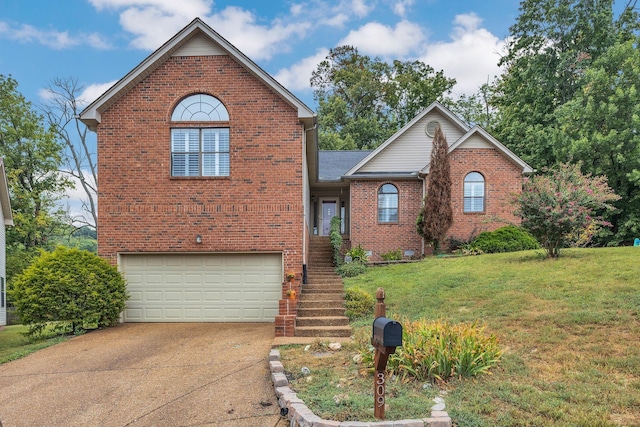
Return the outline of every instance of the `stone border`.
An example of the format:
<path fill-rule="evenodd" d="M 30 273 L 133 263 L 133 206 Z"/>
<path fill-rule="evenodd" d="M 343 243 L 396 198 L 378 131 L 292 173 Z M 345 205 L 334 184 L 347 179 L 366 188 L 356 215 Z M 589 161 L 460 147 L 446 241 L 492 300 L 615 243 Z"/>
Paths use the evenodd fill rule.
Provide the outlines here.
<path fill-rule="evenodd" d="M 272 380 L 279 405 L 283 414 L 290 422 L 290 427 L 452 427 L 452 421 L 447 412 L 432 410 L 431 417 L 423 419 L 413 419 L 393 421 L 359 422 L 355 421 L 350 421 L 342 422 L 330 420 L 325 420 L 319 417 L 312 412 L 289 386 L 289 383 L 284 373 L 284 367 L 281 362 L 279 350 L 273 348 L 270 352 L 268 362 Z"/>

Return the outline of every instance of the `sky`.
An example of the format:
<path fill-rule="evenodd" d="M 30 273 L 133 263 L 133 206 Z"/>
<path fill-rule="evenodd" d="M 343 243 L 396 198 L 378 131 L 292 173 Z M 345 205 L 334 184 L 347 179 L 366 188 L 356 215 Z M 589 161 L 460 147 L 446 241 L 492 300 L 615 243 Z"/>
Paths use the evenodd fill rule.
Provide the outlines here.
<path fill-rule="evenodd" d="M 202 19 L 308 105 L 315 109 L 309 81 L 311 73 L 331 48 L 346 44 L 356 46 L 361 53 L 387 60 L 420 60 L 456 79 L 455 94 L 470 94 L 500 72 L 497 65 L 510 29 L 518 13 L 519 0 L 238 0 L 232 1 L 188 0 L 0 0 L 0 74 L 10 75 L 18 81 L 21 93 L 34 104 L 42 100 L 42 89 L 55 78 L 74 77 L 86 88 L 85 99 L 89 103 L 197 16 Z"/>
<path fill-rule="evenodd" d="M 90 103 L 196 17 L 199 17 L 314 110 L 313 92 L 309 84 L 311 73 L 332 48 L 347 44 L 357 47 L 360 53 L 386 60 L 420 60 L 457 81 L 453 95 L 471 94 L 499 73 L 498 62 L 505 49 L 506 40 L 518 14 L 519 0 L 208 0 L 0 0 L 0 73 L 18 80 L 18 89 L 34 106 L 46 100 L 46 86 L 56 78 L 74 78 L 85 88 L 79 98 Z M 70 191 L 71 200 L 81 197 L 81 193 Z"/>

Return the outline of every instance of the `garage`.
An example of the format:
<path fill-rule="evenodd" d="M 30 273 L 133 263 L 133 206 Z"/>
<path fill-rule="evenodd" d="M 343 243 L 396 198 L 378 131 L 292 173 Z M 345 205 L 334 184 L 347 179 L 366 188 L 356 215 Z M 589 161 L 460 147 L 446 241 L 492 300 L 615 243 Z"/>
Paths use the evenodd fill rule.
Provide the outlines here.
<path fill-rule="evenodd" d="M 278 313 L 278 302 L 281 297 L 282 265 L 282 254 L 121 254 L 120 267 L 127 281 L 127 289 L 130 295 L 124 314 L 124 322 L 272 322 Z"/>

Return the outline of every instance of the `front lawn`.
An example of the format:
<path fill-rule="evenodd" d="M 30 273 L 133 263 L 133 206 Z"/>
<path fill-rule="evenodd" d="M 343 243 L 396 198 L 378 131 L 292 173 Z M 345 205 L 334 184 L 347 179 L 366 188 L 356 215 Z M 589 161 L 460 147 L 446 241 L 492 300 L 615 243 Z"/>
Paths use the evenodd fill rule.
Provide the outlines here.
<path fill-rule="evenodd" d="M 488 375 L 472 380 L 455 380 L 443 385 L 430 386 L 416 383 L 392 384 L 392 396 L 388 396 L 390 419 L 428 417 L 434 394 L 443 394 L 447 410 L 457 426 L 511 426 L 640 425 L 640 262 L 640 248 L 575 249 L 564 251 L 559 259 L 548 260 L 538 251 L 464 257 L 429 258 L 419 263 L 372 268 L 366 275 L 344 280 L 346 287 L 357 286 L 373 294 L 378 287 L 386 289 L 387 317 L 443 319 L 453 322 L 477 322 L 498 336 L 505 353 L 500 364 Z M 308 380 L 297 373 L 302 365 L 316 366 L 321 359 L 301 349 L 283 349 L 283 362 L 291 377 L 299 377 L 292 385 L 313 411 L 326 418 L 371 419 L 372 409 L 351 409 L 348 402 L 358 400 L 348 395 L 362 383 L 365 390 L 370 389 L 370 408 L 373 404 L 371 376 L 357 374 L 363 368 L 352 361 L 355 351 L 352 347 L 333 354 L 333 366 L 326 367 L 333 375 L 320 371 L 323 381 Z M 415 394 L 418 410 L 395 400 L 393 394 L 401 397 L 410 392 Z M 352 324 L 359 334 L 370 334 L 372 318 Z M 332 403 L 334 396 L 344 396 L 339 404 Z M 394 405 L 402 407 L 400 411 L 394 411 Z"/>
<path fill-rule="evenodd" d="M 20 325 L 5 326 L 0 332 L 0 364 L 21 358 L 41 349 L 58 343 L 63 341 L 67 338 L 63 336 L 52 337 L 44 336 L 40 338 L 30 338 L 24 335 L 28 331 L 28 327 Z"/>

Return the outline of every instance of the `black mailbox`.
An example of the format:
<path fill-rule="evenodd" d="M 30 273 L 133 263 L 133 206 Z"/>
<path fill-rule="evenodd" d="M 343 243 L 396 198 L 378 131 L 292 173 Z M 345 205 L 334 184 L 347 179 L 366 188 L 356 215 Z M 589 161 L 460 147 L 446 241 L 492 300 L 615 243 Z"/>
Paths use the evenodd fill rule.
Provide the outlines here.
<path fill-rule="evenodd" d="M 395 347 L 402 346 L 402 325 L 397 321 L 383 317 L 377 317 L 373 323 L 373 330 L 372 343 L 374 346 Z"/>

